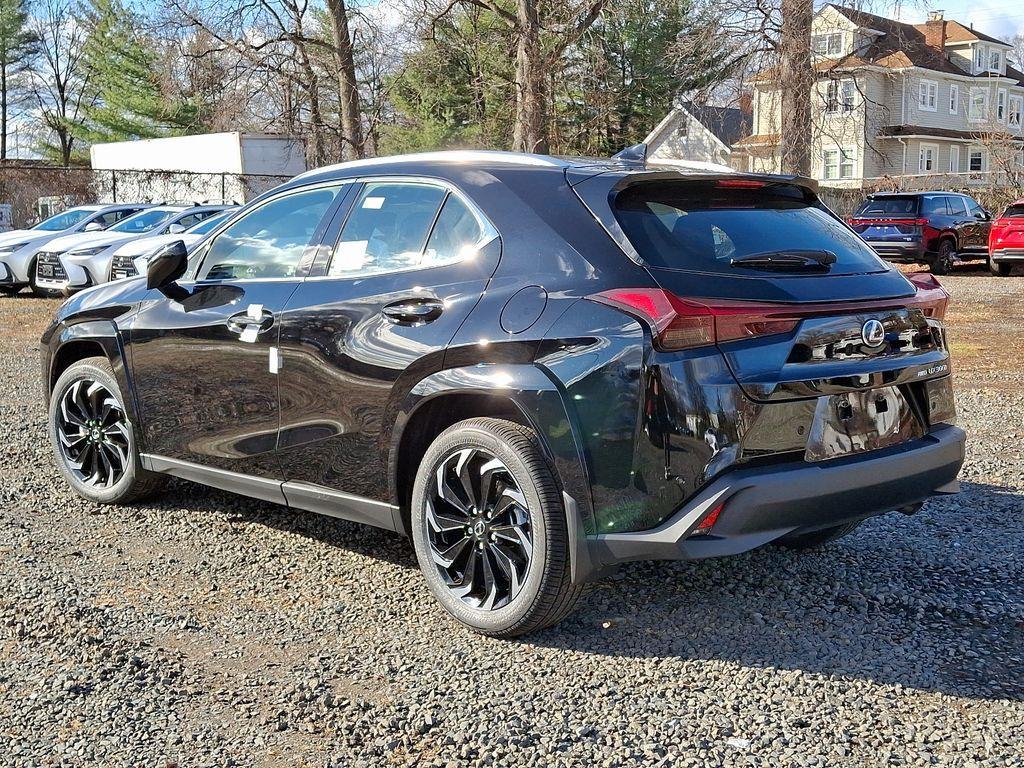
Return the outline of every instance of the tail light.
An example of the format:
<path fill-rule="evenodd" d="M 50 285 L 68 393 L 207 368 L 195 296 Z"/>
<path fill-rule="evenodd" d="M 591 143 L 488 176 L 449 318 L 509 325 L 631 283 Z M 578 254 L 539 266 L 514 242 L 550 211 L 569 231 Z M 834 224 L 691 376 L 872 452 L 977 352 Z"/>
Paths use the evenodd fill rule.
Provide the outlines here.
<path fill-rule="evenodd" d="M 664 290 L 651 288 L 609 290 L 595 295 L 590 298 L 640 316 L 651 324 L 655 344 L 659 349 L 673 351 L 712 345 L 722 342 L 786 333 L 794 329 L 800 320 L 799 311 L 788 305 L 757 304 L 752 302 L 682 299 Z"/>
<path fill-rule="evenodd" d="M 912 301 L 908 302 L 908 306 L 916 306 L 922 309 L 926 316 L 939 320 L 943 320 L 948 306 L 949 294 L 933 274 L 926 272 L 919 272 L 905 275 L 915 287 L 917 293 Z"/>

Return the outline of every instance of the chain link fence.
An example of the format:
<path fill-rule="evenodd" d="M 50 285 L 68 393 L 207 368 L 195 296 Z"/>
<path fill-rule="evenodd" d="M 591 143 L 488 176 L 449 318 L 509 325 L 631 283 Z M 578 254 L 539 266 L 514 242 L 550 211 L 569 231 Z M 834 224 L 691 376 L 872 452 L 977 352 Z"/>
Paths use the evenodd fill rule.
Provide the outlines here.
<path fill-rule="evenodd" d="M 865 179 L 862 185 L 844 188 L 823 186 L 819 187 L 819 196 L 833 211 L 844 217 L 852 216 L 868 194 L 876 192 L 902 192 L 941 191 L 965 194 L 977 200 L 983 207 L 997 215 L 1009 204 L 1024 196 L 1024 191 L 1014 186 L 1003 183 L 1003 179 L 994 174 L 990 177 L 986 174 L 951 173 L 947 174 L 930 174 L 899 176 L 889 176 L 873 179 Z"/>
<path fill-rule="evenodd" d="M 0 164 L 0 204 L 11 204 L 14 228 L 29 226 L 46 216 L 72 206 L 93 203 L 143 202 L 148 203 L 244 203 L 286 181 L 292 177 L 279 175 L 132 170 L 117 170 L 58 167 L 28 163 Z"/>

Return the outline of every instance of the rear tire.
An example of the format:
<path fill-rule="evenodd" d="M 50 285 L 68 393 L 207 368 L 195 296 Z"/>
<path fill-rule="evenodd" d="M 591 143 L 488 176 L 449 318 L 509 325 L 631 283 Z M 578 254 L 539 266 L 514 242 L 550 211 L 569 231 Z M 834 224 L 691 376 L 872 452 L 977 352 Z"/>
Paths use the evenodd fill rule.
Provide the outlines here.
<path fill-rule="evenodd" d="M 954 243 L 951 239 L 947 238 L 941 241 L 937 252 L 930 263 L 931 273 L 939 275 L 946 275 L 952 270 L 955 263 L 956 252 Z"/>
<path fill-rule="evenodd" d="M 432 593 L 450 615 L 472 631 L 495 637 L 511 638 L 556 624 L 573 610 L 584 588 L 571 582 L 566 514 L 555 478 L 534 431 L 513 422 L 491 418 L 475 418 L 457 423 L 440 434 L 424 453 L 414 483 L 411 513 L 411 532 L 420 568 Z"/>
<path fill-rule="evenodd" d="M 990 253 L 988 257 L 988 267 L 991 275 L 1005 277 L 1010 275 L 1012 267 L 1013 265 L 996 262 Z"/>
<path fill-rule="evenodd" d="M 126 504 L 154 493 L 166 485 L 166 476 L 147 472 L 141 468 L 134 430 L 123 407 L 124 399 L 108 361 L 102 357 L 92 357 L 73 363 L 59 377 L 51 394 L 48 425 L 51 444 L 59 470 L 74 491 L 87 500 L 102 504 Z"/>
<path fill-rule="evenodd" d="M 7 296 L 13 296 L 18 294 L 21 290 L 23 286 L 15 286 L 5 285 L 0 287 L 0 295 Z"/>
<path fill-rule="evenodd" d="M 781 547 L 798 551 L 812 549 L 822 546 L 827 543 L 837 540 L 851 533 L 863 522 L 859 520 L 853 522 L 805 533 L 787 534 L 774 542 Z"/>

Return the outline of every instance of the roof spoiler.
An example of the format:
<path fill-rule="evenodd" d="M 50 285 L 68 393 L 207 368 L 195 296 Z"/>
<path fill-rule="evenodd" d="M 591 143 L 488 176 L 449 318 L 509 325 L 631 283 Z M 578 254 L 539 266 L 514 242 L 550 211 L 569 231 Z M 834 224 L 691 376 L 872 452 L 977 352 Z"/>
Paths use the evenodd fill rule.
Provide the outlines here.
<path fill-rule="evenodd" d="M 646 143 L 639 143 L 623 149 L 610 158 L 623 164 L 638 167 L 646 167 L 648 147 Z"/>

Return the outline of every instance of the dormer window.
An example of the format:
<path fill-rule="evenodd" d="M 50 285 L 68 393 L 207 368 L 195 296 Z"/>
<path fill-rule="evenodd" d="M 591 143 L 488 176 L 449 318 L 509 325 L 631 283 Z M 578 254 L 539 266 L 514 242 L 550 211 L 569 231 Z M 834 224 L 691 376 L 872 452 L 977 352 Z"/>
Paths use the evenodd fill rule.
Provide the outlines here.
<path fill-rule="evenodd" d="M 831 33 L 812 35 L 812 49 L 816 54 L 824 56 L 839 56 L 843 50 L 843 32 L 835 32 Z"/>
<path fill-rule="evenodd" d="M 997 49 L 990 51 L 989 58 L 989 70 L 997 73 L 1001 72 L 1001 51 Z"/>
<path fill-rule="evenodd" d="M 974 47 L 974 59 L 975 71 L 979 72 L 983 70 L 985 62 L 985 51 L 983 47 L 979 45 Z"/>

